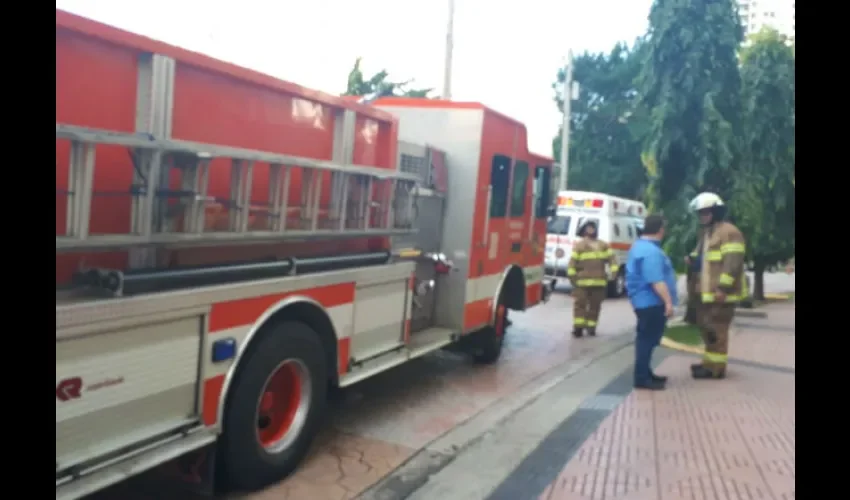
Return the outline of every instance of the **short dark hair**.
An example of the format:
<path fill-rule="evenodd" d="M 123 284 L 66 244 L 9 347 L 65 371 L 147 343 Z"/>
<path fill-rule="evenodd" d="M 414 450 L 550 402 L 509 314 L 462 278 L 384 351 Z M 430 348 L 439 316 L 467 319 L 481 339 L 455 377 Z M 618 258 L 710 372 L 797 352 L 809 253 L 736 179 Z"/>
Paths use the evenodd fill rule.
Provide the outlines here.
<path fill-rule="evenodd" d="M 665 225 L 666 221 L 662 215 L 656 214 L 651 214 L 645 218 L 643 231 L 642 232 L 643 235 L 655 235 L 659 233 Z"/>

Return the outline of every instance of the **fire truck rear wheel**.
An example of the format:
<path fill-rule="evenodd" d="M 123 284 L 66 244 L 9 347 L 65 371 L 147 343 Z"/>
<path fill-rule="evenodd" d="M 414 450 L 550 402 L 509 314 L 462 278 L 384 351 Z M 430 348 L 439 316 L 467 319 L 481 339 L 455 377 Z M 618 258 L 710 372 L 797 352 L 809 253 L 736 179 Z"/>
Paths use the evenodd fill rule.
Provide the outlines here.
<path fill-rule="evenodd" d="M 221 438 L 218 453 L 222 485 L 225 490 L 257 490 L 276 482 L 293 472 L 306 454 L 322 420 L 326 402 L 327 370 L 323 347 L 316 333 L 303 322 L 286 321 L 275 325 L 252 346 L 240 362 L 241 368 L 231 386 L 224 417 L 224 432 Z"/>
<path fill-rule="evenodd" d="M 471 352 L 474 361 L 483 364 L 491 364 L 496 362 L 500 358 L 507 326 L 507 309 L 501 302 L 496 309 L 493 326 L 486 327 L 477 333 L 478 338 Z"/>

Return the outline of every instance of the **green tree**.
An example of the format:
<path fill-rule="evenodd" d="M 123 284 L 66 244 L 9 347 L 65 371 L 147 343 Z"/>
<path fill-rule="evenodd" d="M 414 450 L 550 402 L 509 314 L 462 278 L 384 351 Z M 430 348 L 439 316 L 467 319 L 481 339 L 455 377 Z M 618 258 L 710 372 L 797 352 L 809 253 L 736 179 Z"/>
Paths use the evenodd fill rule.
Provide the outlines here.
<path fill-rule="evenodd" d="M 639 40 L 632 48 L 620 42 L 608 53 L 583 53 L 573 59 L 573 79 L 579 83 L 579 97 L 572 103 L 570 116 L 571 122 L 569 177 L 569 188 L 601 192 L 631 198 L 642 198 L 646 182 L 646 173 L 640 160 L 642 138 L 645 133 L 645 114 L 637 112 L 635 80 L 640 71 L 641 57 L 641 45 Z M 561 68 L 554 84 L 556 104 L 563 113 L 563 90 L 564 72 Z M 561 146 L 561 130 L 553 141 L 554 157 L 560 162 Z"/>
<path fill-rule="evenodd" d="M 740 80 L 737 51 L 743 39 L 742 26 L 733 0 L 655 0 L 650 11 L 645 53 L 639 84 L 643 104 L 649 112 L 648 130 L 643 161 L 650 178 L 647 196 L 651 210 L 661 210 L 668 220 L 668 235 L 665 247 L 673 259 L 680 262 L 694 236 L 695 221 L 686 210 L 687 203 L 699 190 L 712 190 L 725 198 L 729 197 L 740 159 L 737 150 L 737 135 L 740 130 Z"/>
<path fill-rule="evenodd" d="M 729 207 L 747 238 L 748 256 L 754 267 L 753 295 L 755 299 L 764 299 L 763 275 L 768 267 L 783 263 L 795 255 L 795 58 L 793 49 L 777 31 L 765 29 L 753 36 L 741 51 L 742 107 L 743 124 L 742 131 L 742 171 L 736 178 L 735 195 Z"/>
<path fill-rule="evenodd" d="M 349 73 L 346 92 L 342 95 L 378 97 L 396 96 L 417 97 L 422 97 L 427 98 L 429 93 L 434 90 L 430 88 L 424 89 L 408 89 L 407 86 L 411 84 L 412 80 L 399 82 L 395 82 L 388 80 L 389 75 L 386 70 L 381 70 L 368 79 L 364 77 L 361 67 L 362 58 L 357 57 L 353 67 Z"/>

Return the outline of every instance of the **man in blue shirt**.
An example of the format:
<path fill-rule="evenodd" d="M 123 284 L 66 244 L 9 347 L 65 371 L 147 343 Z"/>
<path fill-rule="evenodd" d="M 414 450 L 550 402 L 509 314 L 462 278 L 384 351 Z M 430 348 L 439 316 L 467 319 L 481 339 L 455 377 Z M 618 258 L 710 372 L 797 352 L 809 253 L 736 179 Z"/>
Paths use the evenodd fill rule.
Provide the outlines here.
<path fill-rule="evenodd" d="M 637 317 L 637 332 L 635 346 L 636 355 L 634 371 L 634 388 L 657 390 L 664 390 L 667 378 L 655 375 L 651 369 L 651 359 L 653 351 L 659 344 L 665 330 L 667 319 L 673 315 L 673 306 L 677 304 L 676 285 L 676 275 L 671 262 L 662 249 L 661 244 L 665 230 L 665 219 L 659 215 L 649 215 L 644 222 L 644 229 L 640 239 L 634 243 L 628 254 L 626 265 L 626 286 L 630 300 Z"/>

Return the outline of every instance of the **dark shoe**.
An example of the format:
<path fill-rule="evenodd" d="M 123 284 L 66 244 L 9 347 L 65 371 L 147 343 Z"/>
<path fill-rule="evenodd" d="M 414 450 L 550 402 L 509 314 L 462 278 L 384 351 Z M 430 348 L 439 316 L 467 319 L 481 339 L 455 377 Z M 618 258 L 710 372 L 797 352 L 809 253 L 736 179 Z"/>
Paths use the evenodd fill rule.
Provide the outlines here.
<path fill-rule="evenodd" d="M 725 378 L 725 373 L 716 374 L 712 371 L 700 365 L 699 367 L 692 369 L 692 377 L 695 379 L 721 379 Z"/>
<path fill-rule="evenodd" d="M 579 338 L 582 337 L 583 333 L 583 329 L 579 327 L 575 327 L 572 332 L 572 334 L 575 338 Z"/>
<path fill-rule="evenodd" d="M 587 334 L 590 336 L 596 336 L 596 332 L 595 328 L 587 328 Z"/>
<path fill-rule="evenodd" d="M 691 372 L 693 373 L 694 371 L 702 368 L 702 364 L 700 363 L 696 363 L 690 365 Z"/>
<path fill-rule="evenodd" d="M 635 383 L 634 386 L 635 389 L 642 389 L 655 391 L 664 390 L 666 384 L 662 382 L 654 380 L 649 381 L 640 383 Z"/>
<path fill-rule="evenodd" d="M 508 327 L 512 325 L 512 321 L 510 319 L 506 318 L 505 321 L 505 326 Z"/>
<path fill-rule="evenodd" d="M 667 383 L 668 377 L 666 376 L 660 376 L 653 373 L 651 373 L 651 380 L 663 383 Z"/>

